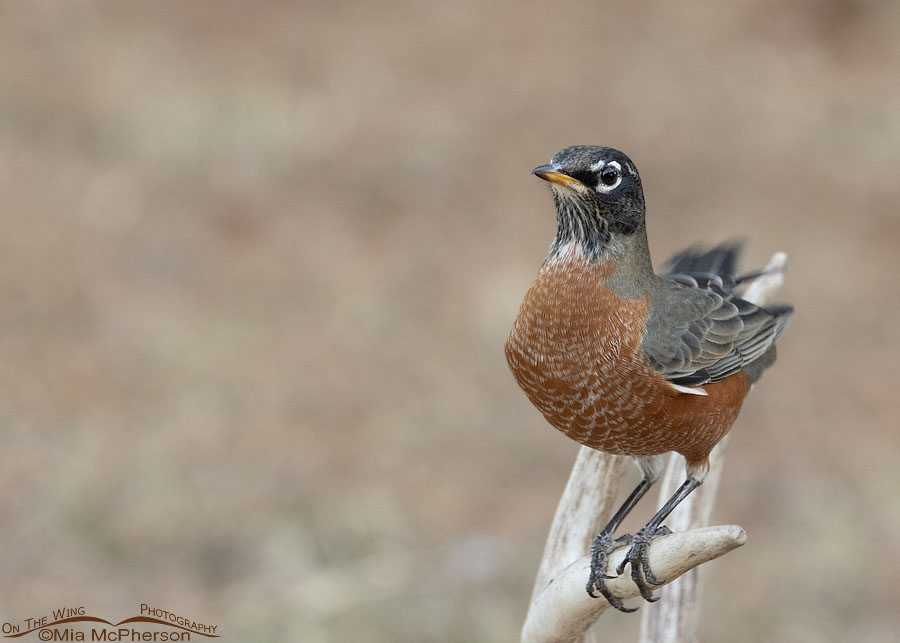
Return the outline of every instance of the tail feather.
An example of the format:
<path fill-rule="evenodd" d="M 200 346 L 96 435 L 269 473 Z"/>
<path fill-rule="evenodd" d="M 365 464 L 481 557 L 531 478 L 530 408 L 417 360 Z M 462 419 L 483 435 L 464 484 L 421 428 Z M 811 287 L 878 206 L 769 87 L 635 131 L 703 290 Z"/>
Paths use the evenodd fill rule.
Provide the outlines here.
<path fill-rule="evenodd" d="M 776 316 L 774 340 L 776 341 L 784 331 L 794 313 L 793 307 L 786 305 L 774 305 L 770 306 L 766 306 L 764 310 Z"/>
<path fill-rule="evenodd" d="M 729 292 L 743 290 L 743 286 L 766 274 L 764 269 L 738 275 L 737 271 L 743 247 L 742 242 L 728 242 L 705 251 L 702 246 L 693 246 L 674 256 L 666 263 L 667 271 L 666 276 L 682 282 L 681 276 L 691 277 L 694 281 L 713 281 Z"/>
<path fill-rule="evenodd" d="M 726 281 L 736 280 L 736 271 L 742 248 L 742 242 L 729 242 L 705 251 L 699 246 L 693 246 L 671 258 L 667 263 L 667 272 L 671 274 L 682 274 L 696 276 L 716 275 Z"/>

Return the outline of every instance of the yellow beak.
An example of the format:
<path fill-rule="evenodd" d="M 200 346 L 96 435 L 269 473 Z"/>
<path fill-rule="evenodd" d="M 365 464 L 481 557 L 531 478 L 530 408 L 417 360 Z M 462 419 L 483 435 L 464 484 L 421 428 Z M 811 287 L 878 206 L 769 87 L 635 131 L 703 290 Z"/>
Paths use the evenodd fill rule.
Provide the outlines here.
<path fill-rule="evenodd" d="M 543 165 L 534 169 L 531 173 L 542 179 L 554 184 L 561 185 L 569 188 L 584 187 L 583 183 L 572 177 L 555 170 L 551 165 Z"/>

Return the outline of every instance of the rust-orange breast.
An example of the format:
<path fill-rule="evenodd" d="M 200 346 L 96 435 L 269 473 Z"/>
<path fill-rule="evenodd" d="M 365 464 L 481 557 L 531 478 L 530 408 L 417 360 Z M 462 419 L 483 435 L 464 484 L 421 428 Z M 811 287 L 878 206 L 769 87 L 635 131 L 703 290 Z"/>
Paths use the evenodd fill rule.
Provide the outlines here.
<path fill-rule="evenodd" d="M 506 344 L 506 356 L 514 377 L 532 402 L 555 428 L 586 446 L 611 453 L 641 457 L 673 450 L 685 455 L 689 463 L 704 463 L 710 451 L 732 426 L 750 385 L 742 372 L 717 383 L 704 386 L 707 397 L 679 393 L 647 363 L 640 345 L 645 329 L 649 299 L 618 298 L 604 283 L 616 268 L 613 261 L 591 264 L 576 248 L 567 248 L 547 262 L 527 293 Z"/>

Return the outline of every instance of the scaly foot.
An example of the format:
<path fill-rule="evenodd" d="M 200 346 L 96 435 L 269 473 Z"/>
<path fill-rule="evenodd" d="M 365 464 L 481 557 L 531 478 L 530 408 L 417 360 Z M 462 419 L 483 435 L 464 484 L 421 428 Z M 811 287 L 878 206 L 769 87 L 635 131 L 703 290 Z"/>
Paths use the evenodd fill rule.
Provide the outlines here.
<path fill-rule="evenodd" d="M 611 606 L 623 612 L 634 612 L 638 608 L 626 608 L 620 599 L 609 592 L 604 581 L 616 578 L 605 574 L 605 568 L 608 556 L 611 551 L 631 542 L 632 537 L 628 535 L 622 536 L 613 541 L 609 533 L 601 532 L 593 541 L 591 549 L 591 565 L 589 578 L 586 587 L 587 594 L 596 599 L 601 595 L 609 602 Z"/>
<path fill-rule="evenodd" d="M 633 581 L 638 588 L 643 598 L 649 602 L 655 602 L 659 598 L 653 597 L 651 585 L 658 586 L 664 584 L 666 580 L 658 580 L 650 569 L 648 559 L 648 544 L 654 537 L 672 533 L 667 527 L 661 526 L 651 531 L 646 526 L 633 536 L 631 548 L 617 568 L 617 574 L 621 575 L 624 571 L 626 565 L 631 564 L 631 576 Z"/>

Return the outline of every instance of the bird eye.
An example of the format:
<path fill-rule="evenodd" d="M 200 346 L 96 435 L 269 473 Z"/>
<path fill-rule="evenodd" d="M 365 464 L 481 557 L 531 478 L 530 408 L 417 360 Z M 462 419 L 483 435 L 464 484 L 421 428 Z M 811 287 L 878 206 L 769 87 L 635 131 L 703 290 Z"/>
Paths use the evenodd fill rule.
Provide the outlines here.
<path fill-rule="evenodd" d="M 614 186 L 620 179 L 620 171 L 615 167 L 608 163 L 600 172 L 600 181 L 607 186 Z"/>

